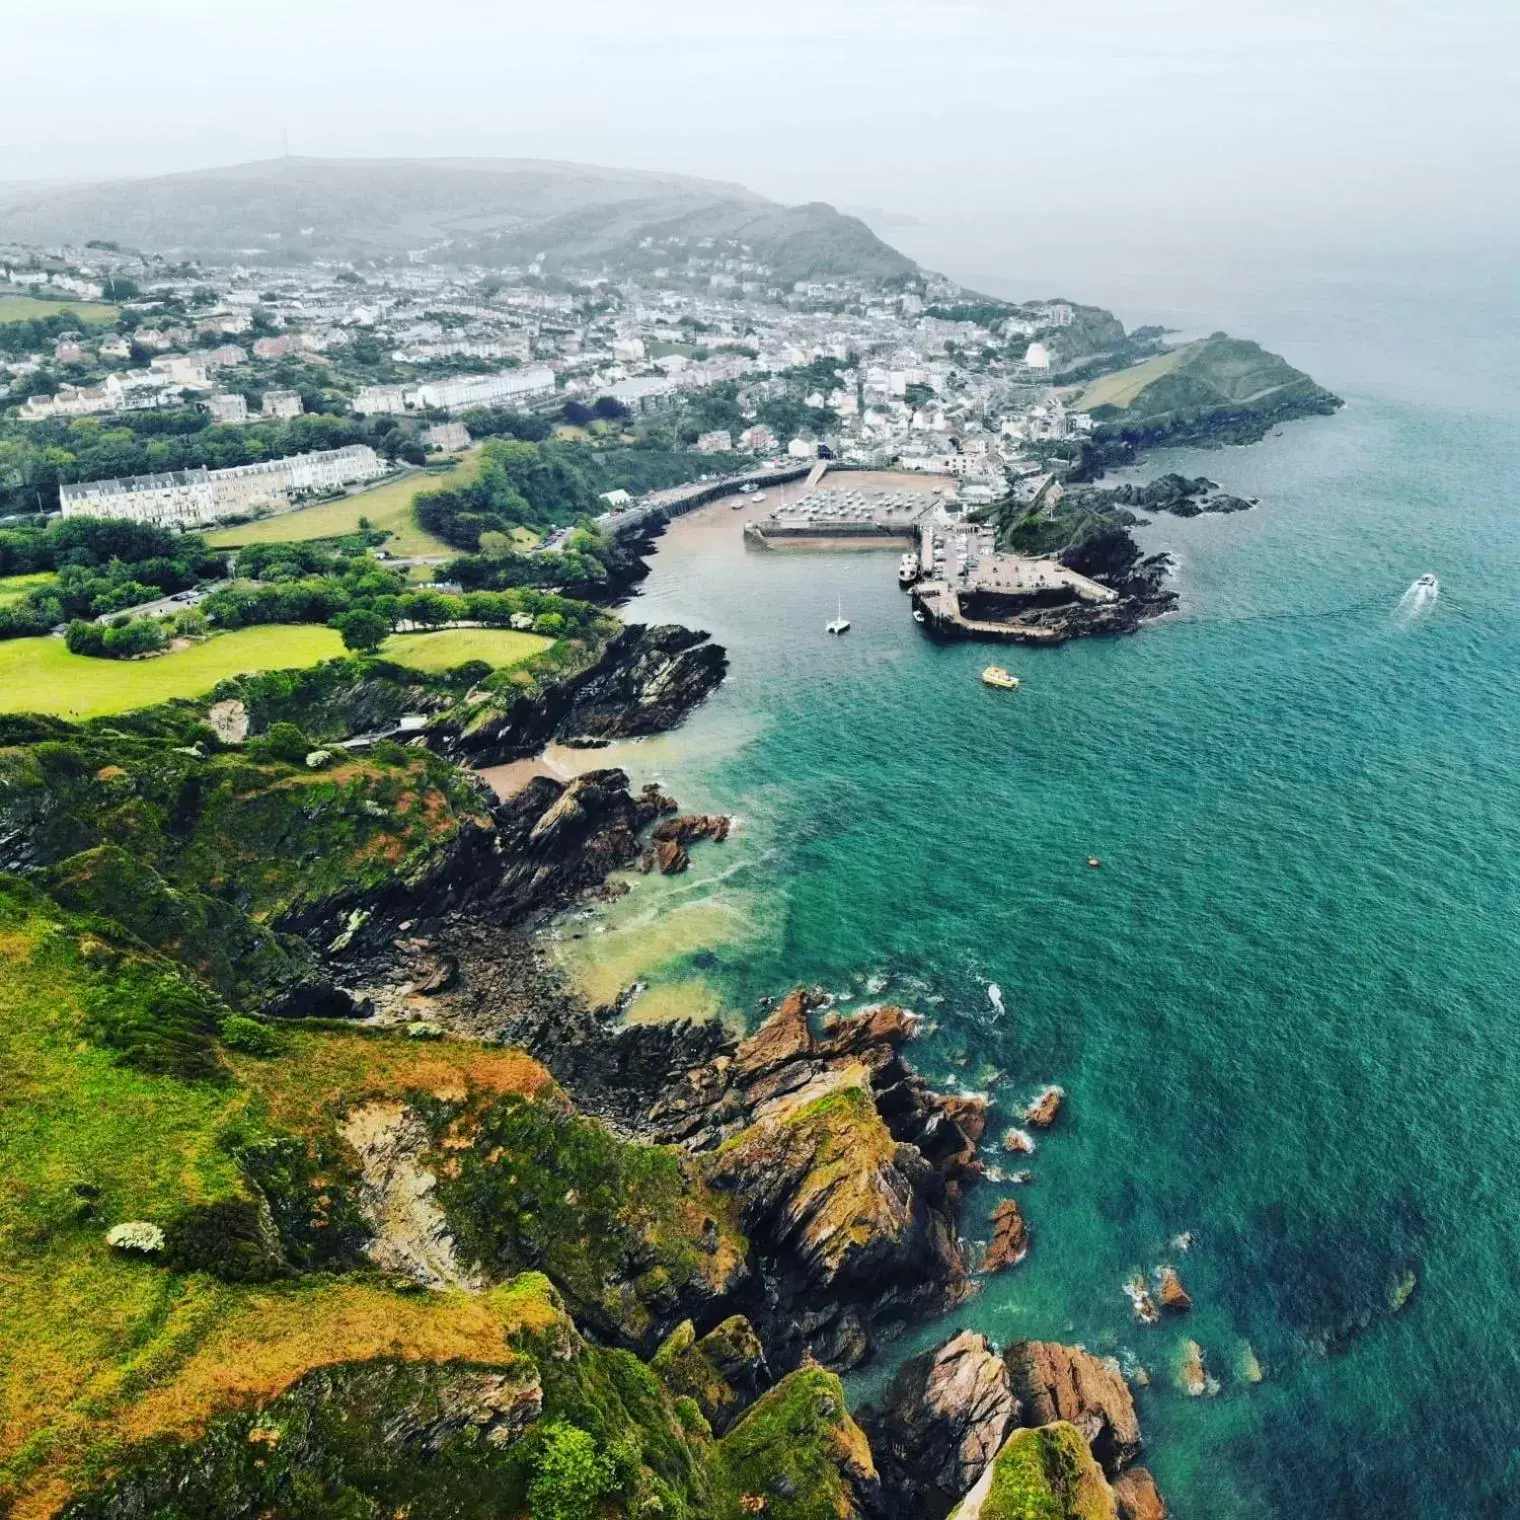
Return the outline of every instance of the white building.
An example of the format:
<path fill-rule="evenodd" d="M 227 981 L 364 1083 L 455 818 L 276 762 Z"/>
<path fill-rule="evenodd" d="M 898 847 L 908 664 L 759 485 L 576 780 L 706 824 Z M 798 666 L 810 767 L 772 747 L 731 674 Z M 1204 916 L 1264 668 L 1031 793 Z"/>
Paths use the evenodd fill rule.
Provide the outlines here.
<path fill-rule="evenodd" d="M 301 416 L 304 412 L 304 404 L 299 393 L 292 391 L 269 391 L 264 394 L 262 402 L 261 413 L 265 418 L 286 419 Z"/>
<path fill-rule="evenodd" d="M 351 446 L 213 471 L 207 468 L 61 486 L 62 515 L 126 519 L 160 526 L 191 528 L 260 509 L 288 507 L 300 495 L 334 490 L 383 475 L 387 467 L 374 450 L 364 445 Z"/>
<path fill-rule="evenodd" d="M 249 414 L 246 399 L 241 394 L 230 393 L 212 395 L 205 404 L 214 424 L 241 424 L 247 422 Z"/>
<path fill-rule="evenodd" d="M 634 363 L 643 361 L 646 355 L 646 348 L 642 339 L 637 337 L 614 338 L 612 349 L 614 361 L 621 363 Z"/>
<path fill-rule="evenodd" d="M 1046 370 L 1050 368 L 1051 361 L 1049 351 L 1045 345 L 1038 342 L 1033 342 L 1027 348 L 1024 360 L 1025 367 L 1032 369 Z"/>
<path fill-rule="evenodd" d="M 471 438 L 469 431 L 463 423 L 451 422 L 431 426 L 423 431 L 422 440 L 424 446 L 436 448 L 445 452 L 455 452 L 465 450 L 470 446 Z"/>
<path fill-rule="evenodd" d="M 696 451 L 705 454 L 727 453 L 732 451 L 732 441 L 731 432 L 726 429 L 716 429 L 700 435 L 695 444 Z"/>
<path fill-rule="evenodd" d="M 553 392 L 555 385 L 554 372 L 546 367 L 539 366 L 482 376 L 468 376 L 428 382 L 417 388 L 413 400 L 416 407 L 455 411 L 516 401 Z"/>
<path fill-rule="evenodd" d="M 407 411 L 406 390 L 402 385 L 375 385 L 361 388 L 355 396 L 351 404 L 353 412 L 358 415 L 403 414 Z"/>

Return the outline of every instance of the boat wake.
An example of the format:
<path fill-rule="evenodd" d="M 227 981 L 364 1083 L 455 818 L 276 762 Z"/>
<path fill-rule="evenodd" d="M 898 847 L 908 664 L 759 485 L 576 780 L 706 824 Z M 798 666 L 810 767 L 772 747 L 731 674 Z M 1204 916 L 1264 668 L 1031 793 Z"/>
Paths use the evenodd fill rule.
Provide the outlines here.
<path fill-rule="evenodd" d="M 1001 987 L 995 983 L 990 983 L 987 988 L 988 999 L 992 1006 L 1000 1017 L 1005 1014 L 1005 1009 Z"/>
<path fill-rule="evenodd" d="M 1400 598 L 1394 613 L 1395 622 L 1406 626 L 1420 620 L 1429 614 L 1435 607 L 1440 591 L 1439 582 L 1433 574 L 1424 574 L 1413 582 Z"/>

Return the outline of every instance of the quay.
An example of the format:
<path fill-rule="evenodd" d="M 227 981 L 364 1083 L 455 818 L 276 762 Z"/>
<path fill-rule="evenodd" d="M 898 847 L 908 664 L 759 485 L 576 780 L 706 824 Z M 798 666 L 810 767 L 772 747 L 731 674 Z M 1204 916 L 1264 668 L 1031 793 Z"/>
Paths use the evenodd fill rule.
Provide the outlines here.
<path fill-rule="evenodd" d="M 911 591 L 911 605 L 924 631 L 941 637 L 1039 643 L 1059 642 L 1069 634 L 1034 615 L 1061 608 L 1099 608 L 1119 602 L 1118 592 L 1051 559 L 998 552 L 994 527 L 968 517 L 951 480 L 930 486 L 924 478 L 885 484 L 876 476 L 822 488 L 822 473 L 815 467 L 801 497 L 772 506 L 763 516 L 744 523 L 745 542 L 767 550 L 802 546 L 905 549 L 899 568 L 899 583 Z"/>

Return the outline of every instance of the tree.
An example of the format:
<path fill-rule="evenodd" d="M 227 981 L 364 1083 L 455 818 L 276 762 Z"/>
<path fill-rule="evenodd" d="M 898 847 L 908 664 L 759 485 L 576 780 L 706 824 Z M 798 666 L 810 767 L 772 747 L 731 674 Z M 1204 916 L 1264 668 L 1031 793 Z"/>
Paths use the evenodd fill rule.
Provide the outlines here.
<path fill-rule="evenodd" d="M 332 621 L 340 634 L 347 649 L 363 653 L 374 653 L 379 649 L 391 632 L 390 626 L 384 617 L 376 612 L 363 609 L 356 609 L 340 615 Z"/>

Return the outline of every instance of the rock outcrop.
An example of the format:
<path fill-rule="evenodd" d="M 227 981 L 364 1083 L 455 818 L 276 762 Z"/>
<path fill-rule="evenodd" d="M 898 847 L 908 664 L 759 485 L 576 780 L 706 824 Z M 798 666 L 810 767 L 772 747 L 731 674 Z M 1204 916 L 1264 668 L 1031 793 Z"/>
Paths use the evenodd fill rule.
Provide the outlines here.
<path fill-rule="evenodd" d="M 1115 1479 L 1112 1485 L 1117 1503 L 1119 1520 L 1166 1520 L 1167 1509 L 1152 1474 L 1145 1467 L 1132 1467 Z"/>
<path fill-rule="evenodd" d="M 767 1343 L 788 1361 L 806 1351 L 828 1366 L 853 1367 L 869 1353 L 871 1326 L 953 1301 L 967 1291 L 967 1267 L 958 1243 L 954 1217 L 963 1189 L 980 1174 L 972 1131 L 985 1121 L 982 1106 L 938 1096 L 906 1066 L 899 1049 L 914 1033 L 913 1017 L 891 1006 L 835 1021 L 815 1035 L 810 1023 L 811 998 L 801 990 L 791 993 L 752 1036 L 681 1076 L 647 1112 L 647 1137 L 681 1146 L 702 1158 L 709 1181 L 738 1198 L 744 1225 L 764 1263 L 771 1301 L 765 1314 Z"/>
<path fill-rule="evenodd" d="M 709 839 L 719 843 L 727 839 L 732 821 L 726 816 L 690 815 L 667 819 L 656 825 L 650 835 L 650 842 L 640 860 L 640 867 L 646 874 L 657 866 L 661 873 L 667 875 L 679 874 L 688 868 L 690 859 L 687 846 L 699 840 Z"/>
<path fill-rule="evenodd" d="M 593 744 L 657 733 L 674 728 L 721 683 L 727 669 L 727 654 L 704 633 L 673 625 L 629 625 L 609 643 L 595 664 L 579 674 L 516 698 L 504 709 L 489 701 L 468 714 L 452 713 L 428 729 L 428 743 L 441 752 L 478 768 L 534 755 L 552 741 Z"/>
<path fill-rule="evenodd" d="M 1041 1092 L 1027 1107 L 1025 1113 L 1025 1123 L 1034 1128 L 1045 1129 L 1051 1126 L 1059 1113 L 1065 1096 L 1064 1089 L 1054 1084 L 1044 1088 Z"/>
<path fill-rule="evenodd" d="M 1120 1372 L 1080 1348 L 1022 1339 L 1006 1350 L 1013 1391 L 1020 1401 L 1024 1424 L 1041 1425 L 1064 1420 L 1080 1431 L 1105 1471 L 1114 1475 L 1136 1460 L 1141 1450 L 1140 1430 L 1129 1388 Z"/>
<path fill-rule="evenodd" d="M 748 1319 L 734 1315 L 699 1339 L 689 1319 L 676 1328 L 659 1349 L 649 1364 L 674 1396 L 692 1398 L 716 1433 L 721 1435 L 771 1384 L 771 1376 L 762 1345 Z"/>
<path fill-rule="evenodd" d="M 968 1331 L 906 1362 L 895 1377 L 880 1413 L 862 1411 L 862 1420 L 877 1455 L 885 1498 L 892 1514 L 939 1520 L 977 1483 L 1017 1423 L 1018 1410 L 1007 1365 L 983 1335 Z"/>
<path fill-rule="evenodd" d="M 1176 1269 L 1170 1266 L 1161 1266 L 1156 1272 L 1157 1296 L 1163 1309 L 1175 1313 L 1187 1312 L 1192 1306 L 1192 1299 L 1183 1286 L 1180 1276 Z"/>
<path fill-rule="evenodd" d="M 349 1112 L 338 1131 L 359 1158 L 361 1181 L 359 1197 L 360 1210 L 374 1232 L 365 1252 L 382 1270 L 398 1273 L 427 1288 L 461 1287 L 478 1290 L 484 1285 L 479 1272 L 461 1263 L 446 1217 L 434 1196 L 438 1179 L 418 1161 L 429 1140 L 426 1126 L 411 1108 L 391 1100 L 369 1102 Z"/>

